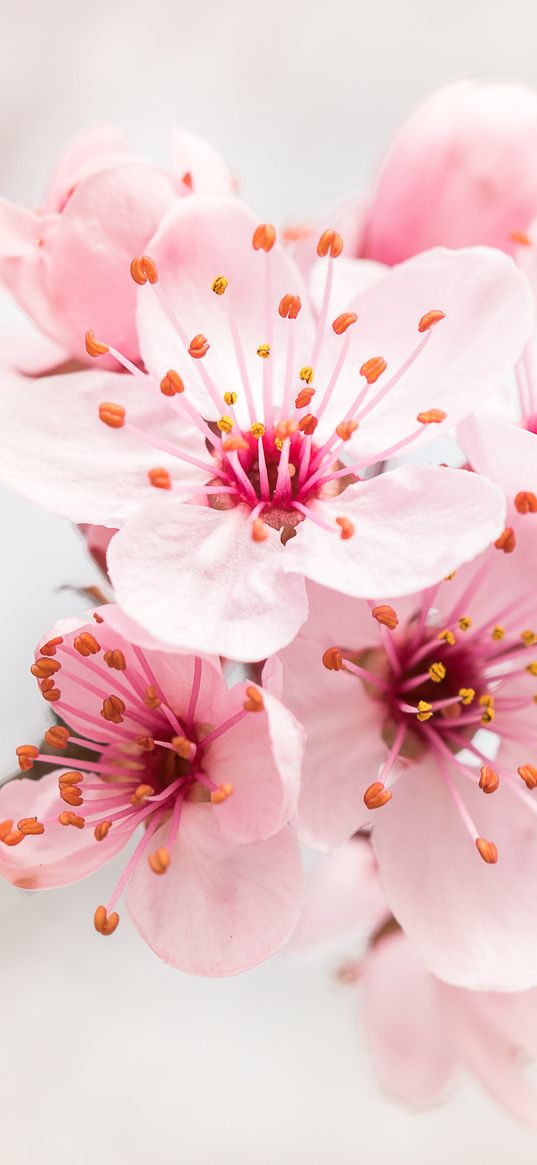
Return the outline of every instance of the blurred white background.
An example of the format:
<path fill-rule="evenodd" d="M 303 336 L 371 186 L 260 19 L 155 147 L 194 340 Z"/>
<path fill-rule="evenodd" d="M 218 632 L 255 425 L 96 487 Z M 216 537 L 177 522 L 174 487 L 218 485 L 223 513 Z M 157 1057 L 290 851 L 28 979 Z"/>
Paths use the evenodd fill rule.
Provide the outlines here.
<path fill-rule="evenodd" d="M 158 962 L 135 935 L 126 918 L 114 939 L 104 943 L 90 925 L 95 904 L 105 899 L 115 873 L 111 867 L 89 882 L 41 897 L 0 885 L 0 995 L 2 999 L 0 1082 L 0 1150 L 7 1165 L 91 1165 L 132 1165 L 157 1159 L 161 1165 L 320 1165 L 335 1160 L 340 1165 L 468 1165 L 478 1157 L 493 1165 L 536 1163 L 537 1142 L 464 1079 L 446 1107 L 412 1116 L 381 1097 L 374 1083 L 350 991 L 332 980 L 337 958 L 303 959 L 285 954 L 237 981 L 211 982 L 181 976 Z M 313 6 L 312 0 L 235 0 L 234 5 L 180 0 L 48 0 L 3 0 L 0 120 L 1 194 L 37 205 L 51 164 L 75 133 L 98 120 L 112 120 L 128 133 L 137 150 L 164 161 L 173 120 L 209 138 L 228 160 L 260 214 L 282 220 L 316 212 L 368 179 L 398 123 L 431 88 L 464 73 L 537 82 L 537 6 L 534 0 L 453 0 L 443 7 L 424 0 L 345 0 Z M 0 775 L 10 772 L 15 744 L 37 738 L 44 711 L 28 671 L 34 644 L 55 618 L 81 608 L 78 598 L 57 588 L 96 581 L 79 539 L 70 527 L 4 494 L 1 498 L 3 565 L 0 575 L 4 685 L 0 745 Z"/>

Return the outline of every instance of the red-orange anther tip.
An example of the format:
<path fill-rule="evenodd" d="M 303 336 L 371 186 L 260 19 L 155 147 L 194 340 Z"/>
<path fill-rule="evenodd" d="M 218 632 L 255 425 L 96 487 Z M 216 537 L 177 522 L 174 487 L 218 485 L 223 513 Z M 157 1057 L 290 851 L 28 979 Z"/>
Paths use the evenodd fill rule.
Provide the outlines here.
<path fill-rule="evenodd" d="M 510 241 L 520 245 L 527 246 L 531 246 L 531 240 L 526 232 L 516 230 L 511 232 L 510 236 Z"/>
<path fill-rule="evenodd" d="M 537 788 L 537 767 L 528 763 L 518 767 L 518 774 L 530 790 Z"/>
<path fill-rule="evenodd" d="M 279 315 L 283 318 L 296 319 L 301 309 L 301 301 L 299 295 L 287 294 L 282 297 L 279 306 Z"/>
<path fill-rule="evenodd" d="M 276 239 L 276 228 L 271 224 L 263 223 L 258 225 L 253 234 L 252 243 L 254 250 L 263 250 L 268 253 L 274 246 Z"/>
<path fill-rule="evenodd" d="M 130 799 L 131 804 L 137 806 L 144 802 L 148 798 L 153 796 L 155 792 L 154 787 L 144 783 L 138 786 Z"/>
<path fill-rule="evenodd" d="M 120 671 L 126 670 L 127 665 L 124 653 L 119 649 L 110 649 L 103 653 L 103 659 L 109 668 Z"/>
<path fill-rule="evenodd" d="M 301 409 L 309 405 L 314 395 L 316 390 L 312 388 L 304 388 L 299 391 L 295 400 L 295 408 Z"/>
<path fill-rule="evenodd" d="M 94 835 L 95 839 L 99 842 L 105 839 L 109 832 L 112 826 L 112 822 L 108 820 L 107 821 L 101 822 L 96 825 L 94 831 Z"/>
<path fill-rule="evenodd" d="M 169 851 L 166 847 L 162 846 L 148 856 L 148 863 L 152 872 L 158 875 L 162 875 L 166 873 L 171 861 L 171 857 Z"/>
<path fill-rule="evenodd" d="M 382 604 L 373 608 L 371 613 L 373 618 L 380 624 L 387 627 L 390 630 L 394 630 L 398 625 L 398 617 L 394 608 L 386 604 Z"/>
<path fill-rule="evenodd" d="M 30 667 L 31 674 L 40 679 L 48 678 L 60 670 L 61 664 L 57 661 L 48 657 L 39 657 Z"/>
<path fill-rule="evenodd" d="M 226 783 L 221 785 L 215 790 L 211 792 L 210 800 L 214 804 L 221 804 L 233 794 L 233 785 L 229 783 Z"/>
<path fill-rule="evenodd" d="M 122 428 L 125 422 L 126 411 L 124 407 L 116 403 L 110 402 L 104 402 L 99 405 L 99 417 L 101 421 L 110 427 L 115 428 Z"/>
<path fill-rule="evenodd" d="M 479 853 L 483 860 L 488 864 L 495 864 L 498 859 L 498 853 L 496 845 L 492 842 L 486 839 L 478 837 L 475 843 Z"/>
<path fill-rule="evenodd" d="M 44 825 L 38 821 L 37 817 L 28 817 L 18 821 L 17 826 L 18 831 L 24 836 L 40 835 L 44 833 Z"/>
<path fill-rule="evenodd" d="M 336 671 L 343 670 L 344 666 L 341 648 L 335 646 L 331 646 L 323 652 L 322 661 L 325 668 Z"/>
<path fill-rule="evenodd" d="M 537 513 L 537 496 L 532 491 L 520 491 L 516 496 L 514 500 L 516 509 L 520 514 Z"/>
<path fill-rule="evenodd" d="M 341 314 L 333 321 L 332 326 L 334 332 L 338 335 L 340 335 L 347 331 L 348 328 L 357 321 L 357 314 L 350 312 L 346 312 Z"/>
<path fill-rule="evenodd" d="M 243 450 L 247 450 L 249 448 L 248 443 L 245 439 L 239 436 L 233 436 L 223 441 L 222 446 L 222 450 L 227 453 Z"/>
<path fill-rule="evenodd" d="M 505 553 L 511 553 L 515 550 L 516 544 L 516 536 L 512 527 L 506 527 L 494 543 L 495 548 L 504 552 Z"/>
<path fill-rule="evenodd" d="M 160 489 L 169 490 L 172 488 L 172 484 L 169 472 L 164 467 L 158 467 L 148 470 L 148 478 L 151 485 L 156 488 Z"/>
<path fill-rule="evenodd" d="M 346 517 L 342 516 L 338 516 L 335 520 L 340 529 L 340 536 L 342 540 L 348 540 L 354 535 L 355 531 L 354 524 Z"/>
<path fill-rule="evenodd" d="M 343 238 L 339 233 L 331 229 L 327 229 L 322 234 L 317 245 L 317 256 L 324 257 L 329 254 L 333 258 L 339 257 L 343 249 Z"/>
<path fill-rule="evenodd" d="M 318 419 L 313 413 L 307 413 L 298 421 L 298 429 L 306 435 L 312 435 L 317 427 L 318 423 Z"/>
<path fill-rule="evenodd" d="M 146 255 L 134 257 L 130 265 L 130 271 L 132 279 L 139 285 L 143 285 L 149 281 L 151 285 L 156 283 L 158 279 L 158 273 L 156 265 L 153 259 Z"/>
<path fill-rule="evenodd" d="M 369 810 L 373 810 L 381 807 L 392 799 L 392 795 L 391 791 L 387 789 L 381 781 L 375 781 L 366 790 L 363 797 L 364 803 Z"/>
<path fill-rule="evenodd" d="M 349 440 L 354 432 L 359 428 L 359 422 L 352 420 L 347 421 L 343 421 L 336 426 L 336 433 L 339 437 L 339 438 L 345 442 Z"/>
<path fill-rule="evenodd" d="M 41 655 L 52 656 L 56 654 L 57 647 L 63 643 L 63 637 L 55 637 L 44 644 L 40 648 Z"/>
<path fill-rule="evenodd" d="M 260 712 L 264 710 L 264 702 L 262 694 L 258 688 L 253 686 L 248 686 L 246 689 L 246 698 L 243 703 L 244 710 L 252 712 Z"/>
<path fill-rule="evenodd" d="M 85 818 L 69 811 L 62 811 L 57 818 L 59 824 L 66 827 L 68 826 L 72 826 L 80 830 L 85 827 Z"/>
<path fill-rule="evenodd" d="M 105 907 L 101 905 L 96 910 L 94 916 L 94 925 L 97 932 L 107 936 L 112 934 L 116 930 L 119 923 L 119 915 L 116 911 L 108 915 Z"/>
<path fill-rule="evenodd" d="M 489 765 L 483 765 L 480 770 L 479 788 L 486 794 L 491 794 L 497 790 L 500 782 L 498 773 Z"/>
<path fill-rule="evenodd" d="M 109 346 L 101 342 L 96 339 L 94 331 L 90 329 L 85 333 L 85 344 L 88 355 L 95 357 L 109 353 Z"/>
<path fill-rule="evenodd" d="M 163 394 L 170 397 L 183 392 L 184 390 L 184 384 L 178 373 L 174 370 L 170 369 L 161 380 L 160 385 L 160 389 Z"/>
<path fill-rule="evenodd" d="M 443 410 L 436 408 L 432 408 L 418 413 L 416 418 L 418 422 L 424 425 L 433 424 L 438 424 L 445 420 L 447 415 Z"/>
<path fill-rule="evenodd" d="M 445 313 L 438 309 L 434 309 L 425 313 L 421 318 L 419 322 L 418 329 L 420 333 L 424 333 L 434 326 L 443 319 L 445 318 Z"/>
<path fill-rule="evenodd" d="M 387 366 L 385 359 L 380 356 L 369 358 L 361 367 L 360 370 L 360 375 L 364 377 L 369 385 L 376 382 L 385 370 Z"/>
<path fill-rule="evenodd" d="M 60 689 L 56 688 L 53 679 L 50 677 L 39 682 L 39 687 L 43 698 L 49 702 L 55 702 L 60 699 L 61 695 Z"/>
<path fill-rule="evenodd" d="M 19 767 L 23 772 L 31 770 L 33 767 L 33 762 L 39 755 L 39 751 L 34 745 L 23 745 L 17 747 L 15 751 L 18 759 Z"/>
<path fill-rule="evenodd" d="M 98 654 L 101 649 L 99 643 L 93 635 L 89 632 L 82 632 L 73 639 L 73 647 L 81 656 L 86 657 Z"/>
<path fill-rule="evenodd" d="M 268 533 L 266 525 L 261 518 L 255 518 L 251 525 L 251 536 L 254 542 L 262 542 L 268 538 Z"/>
<path fill-rule="evenodd" d="M 181 181 L 183 185 L 185 185 L 188 189 L 193 190 L 193 181 L 191 172 L 187 171 L 182 177 Z"/>
<path fill-rule="evenodd" d="M 276 439 L 282 441 L 290 437 L 301 427 L 300 423 L 291 418 L 286 420 L 281 420 L 275 425 L 274 432 Z"/>
<path fill-rule="evenodd" d="M 66 749 L 69 741 L 69 731 L 67 728 L 60 725 L 54 725 L 45 731 L 45 743 L 51 747 L 62 751 Z"/>
<path fill-rule="evenodd" d="M 103 704 L 100 713 L 101 717 L 107 721 L 112 723 L 119 724 L 123 722 L 123 714 L 126 709 L 125 703 L 118 695 L 110 695 L 103 700 Z"/>
<path fill-rule="evenodd" d="M 204 357 L 209 349 L 210 345 L 206 338 L 203 334 L 196 334 L 190 343 L 188 351 L 191 357 L 195 359 L 200 359 Z"/>

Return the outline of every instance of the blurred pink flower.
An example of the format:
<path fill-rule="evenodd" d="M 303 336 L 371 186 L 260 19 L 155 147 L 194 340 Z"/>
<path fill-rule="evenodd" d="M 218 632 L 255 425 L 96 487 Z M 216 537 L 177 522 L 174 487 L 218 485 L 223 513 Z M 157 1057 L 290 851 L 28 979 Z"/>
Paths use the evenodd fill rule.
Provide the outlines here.
<path fill-rule="evenodd" d="M 141 285 L 138 318 L 146 375 L 103 337 L 88 336 L 88 351 L 112 356 L 133 375 L 90 371 L 28 383 L 15 374 L 3 376 L 0 407 L 5 452 L 0 470 L 3 480 L 25 496 L 73 520 L 121 528 L 110 544 L 107 563 L 120 605 L 160 640 L 194 650 L 209 650 L 241 660 L 262 659 L 289 641 L 308 614 L 303 576 L 350 594 L 409 593 L 474 556 L 501 531 L 504 516 L 501 492 L 485 480 L 448 469 L 411 465 L 363 481 L 373 466 L 403 449 L 419 447 L 468 412 L 470 383 L 473 409 L 517 358 L 530 328 L 530 298 L 525 281 L 508 258 L 495 251 L 431 252 L 393 270 L 365 288 L 362 264 L 341 260 L 342 238 L 332 230 L 322 234 L 311 278 L 312 298 L 288 252 L 276 242 L 274 228 L 259 223 L 242 202 L 194 196 L 179 203 L 150 243 L 151 256 L 134 259 L 133 276 Z"/>
<path fill-rule="evenodd" d="M 65 358 L 87 361 L 84 337 L 90 318 L 97 329 L 107 329 L 122 349 L 134 360 L 138 355 L 135 321 L 135 290 L 127 270 L 134 251 L 143 249 L 165 215 L 178 201 L 193 190 L 219 194 L 232 193 L 233 181 L 222 160 L 205 142 L 179 129 L 174 131 L 172 164 L 168 172 L 131 153 L 121 133 L 107 125 L 88 131 L 72 144 L 54 170 L 41 208 L 35 213 L 0 199 L 0 285 L 9 291 L 40 329 L 65 350 Z"/>
<path fill-rule="evenodd" d="M 340 979 L 355 983 L 361 1008 L 364 1012 L 371 1055 L 379 1082 L 392 1097 L 416 1108 L 443 1100 L 447 1087 L 460 1064 L 476 1077 L 494 1098 L 516 1117 L 537 1128 L 537 1098 L 523 1071 L 524 1054 L 537 1054 L 537 990 L 510 993 L 484 993 L 450 986 L 426 970 L 420 956 L 391 917 L 380 888 L 375 864 L 368 843 L 355 839 L 333 852 L 315 871 L 306 894 L 305 906 L 293 940 L 295 948 L 307 946 L 338 932 L 353 929 L 369 935 L 369 944 L 361 960 L 342 965 Z"/>
<path fill-rule="evenodd" d="M 47 752 L 25 744 L 17 750 L 23 773 L 44 762 L 62 766 L 38 780 L 14 779 L 0 789 L 0 872 L 17 886 L 39 890 L 79 880 L 109 861 L 142 826 L 143 831 L 107 904 L 95 912 L 95 928 L 106 935 L 117 927 L 117 902 L 128 885 L 127 907 L 142 937 L 162 959 L 188 972 L 216 976 L 238 973 L 269 956 L 284 943 L 295 924 L 301 901 L 302 877 L 298 844 L 287 823 L 296 806 L 302 751 L 302 729 L 281 704 L 254 684 L 240 683 L 229 689 L 222 676 L 219 661 L 166 652 L 157 645 L 141 648 L 130 642 L 129 624 L 120 611 L 106 605 L 94 614 L 95 622 L 63 621 L 38 648 L 32 669 L 44 697 L 69 728 L 58 724 L 46 731 Z M 83 760 L 68 757 L 75 745 L 97 755 Z"/>
<path fill-rule="evenodd" d="M 334 848 L 362 827 L 371 826 L 381 883 L 391 909 L 431 970 L 456 985 L 495 990 L 519 990 L 537 984 L 537 928 L 534 924 L 534 886 L 537 875 L 537 809 L 532 790 L 537 787 L 537 726 L 536 687 L 537 603 L 534 582 L 537 560 L 537 546 L 531 518 L 521 517 L 488 552 L 447 580 L 408 599 L 361 603 L 311 586 L 309 619 L 292 644 L 267 666 L 266 679 L 306 727 L 307 739 L 299 815 L 304 840 L 317 848 Z M 515 555 L 507 553 L 517 538 Z"/>

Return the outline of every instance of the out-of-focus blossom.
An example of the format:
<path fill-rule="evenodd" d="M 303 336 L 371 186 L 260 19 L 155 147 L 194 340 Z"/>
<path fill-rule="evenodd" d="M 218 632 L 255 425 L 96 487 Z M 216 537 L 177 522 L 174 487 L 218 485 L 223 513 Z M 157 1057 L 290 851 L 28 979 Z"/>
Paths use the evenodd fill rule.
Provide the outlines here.
<path fill-rule="evenodd" d="M 295 948 L 307 946 L 343 930 L 369 931 L 369 944 L 362 958 L 342 965 L 339 978 L 356 984 L 360 1012 L 364 1015 L 373 1063 L 380 1084 L 394 1098 L 415 1108 L 442 1101 L 459 1065 L 464 1067 L 486 1088 L 493 1098 L 518 1118 L 537 1128 L 537 1097 L 523 1070 L 525 1055 L 537 1053 L 537 989 L 510 994 L 477 992 L 450 986 L 427 971 L 419 955 L 392 918 L 383 898 L 371 850 L 366 840 L 355 839 L 334 851 L 316 871 L 307 891 L 303 912 L 294 939 Z"/>
<path fill-rule="evenodd" d="M 179 129 L 174 132 L 171 169 L 164 170 L 130 152 L 128 144 L 115 128 L 103 125 L 84 134 L 71 145 L 54 170 L 42 205 L 36 213 L 0 199 L 0 285 L 9 291 L 41 330 L 65 350 L 64 359 L 88 360 L 84 339 L 90 317 L 97 329 L 107 329 L 126 354 L 136 360 L 139 353 L 135 322 L 135 290 L 127 270 L 133 254 L 142 249 L 168 211 L 181 199 L 196 190 L 218 195 L 232 193 L 232 179 L 222 160 L 205 142 Z"/>
<path fill-rule="evenodd" d="M 508 258 L 493 250 L 433 251 L 387 273 L 365 289 L 361 263 L 347 264 L 338 276 L 342 238 L 332 230 L 322 234 L 311 279 L 314 308 L 298 269 L 268 224 L 260 224 L 241 202 L 192 196 L 179 204 L 150 243 L 151 255 L 133 260 L 133 277 L 141 284 L 138 317 L 146 373 L 135 366 L 103 335 L 88 334 L 88 351 L 114 357 L 132 376 L 95 371 L 73 374 L 68 391 L 65 377 L 49 377 L 34 386 L 6 374 L 0 397 L 5 450 L 1 468 L 3 480 L 32 500 L 76 521 L 121 528 L 108 547 L 108 566 L 118 600 L 128 614 L 161 640 L 194 650 L 210 650 L 242 660 L 261 659 L 289 641 L 308 614 L 303 576 L 351 595 L 410 593 L 475 555 L 500 532 L 504 521 L 502 492 L 480 477 L 430 466 L 409 466 L 363 480 L 383 459 L 417 446 L 468 413 L 470 384 L 472 408 L 493 388 L 502 372 L 515 361 L 529 333 L 532 306 L 525 281 Z"/>
<path fill-rule="evenodd" d="M 270 665 L 274 687 L 308 731 L 299 813 L 304 839 L 318 848 L 334 848 L 363 826 L 371 826 L 381 882 L 391 910 L 421 953 L 429 969 L 456 985 L 495 990 L 519 990 L 537 984 L 537 927 L 534 923 L 533 889 L 537 872 L 537 703 L 537 605 L 535 583 L 537 548 L 531 517 L 518 517 L 517 528 L 507 527 L 492 549 L 445 581 L 413 597 L 387 602 L 359 602 L 310 587 L 310 618 L 293 643 Z"/>
<path fill-rule="evenodd" d="M 216 657 L 203 659 L 135 645 L 130 641 L 128 620 L 108 605 L 93 613 L 95 622 L 63 621 L 39 645 L 32 668 L 43 696 L 63 721 L 46 731 L 47 752 L 26 744 L 17 749 L 20 767 L 33 775 L 10 781 L 0 789 L 0 873 L 20 887 L 41 889 L 76 881 L 103 865 L 142 831 L 107 904 L 95 910 L 95 928 L 110 935 L 118 925 L 117 902 L 127 887 L 127 907 L 144 940 L 167 962 L 188 972 L 216 976 L 234 974 L 259 962 L 282 945 L 294 927 L 301 902 L 302 875 L 298 844 L 287 822 L 294 812 L 299 781 L 303 734 L 299 725 L 279 702 L 255 685 L 242 682 L 228 689 Z M 42 762 L 59 768 L 35 781 Z M 77 760 L 68 758 L 71 746 L 78 750 Z M 80 760 L 80 746 L 87 750 L 87 759 Z"/>

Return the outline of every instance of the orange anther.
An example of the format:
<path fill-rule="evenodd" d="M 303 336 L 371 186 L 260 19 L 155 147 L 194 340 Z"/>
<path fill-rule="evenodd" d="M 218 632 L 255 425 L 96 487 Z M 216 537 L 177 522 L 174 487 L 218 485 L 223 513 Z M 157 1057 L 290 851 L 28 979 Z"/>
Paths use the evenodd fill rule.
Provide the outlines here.
<path fill-rule="evenodd" d="M 150 484 L 154 487 L 159 489 L 168 490 L 172 488 L 171 478 L 169 473 L 164 467 L 157 467 L 149 470 L 148 473 L 148 477 Z"/>
<path fill-rule="evenodd" d="M 255 712 L 260 712 L 264 710 L 264 703 L 262 694 L 258 688 L 251 685 L 246 688 L 246 698 L 243 703 L 243 707 L 246 711 Z"/>
<path fill-rule="evenodd" d="M 60 670 L 61 664 L 57 661 L 48 657 L 39 657 L 31 667 L 30 670 L 33 675 L 39 679 L 48 678 Z"/>
<path fill-rule="evenodd" d="M 445 318 L 445 313 L 437 309 L 433 309 L 424 314 L 419 321 L 418 329 L 421 334 L 427 331 L 443 319 Z"/>
<path fill-rule="evenodd" d="M 52 678 L 47 678 L 39 683 L 40 690 L 43 697 L 48 702 L 55 702 L 61 698 L 61 691 L 56 687 Z"/>
<path fill-rule="evenodd" d="M 516 509 L 520 514 L 537 513 L 537 496 L 532 491 L 520 491 L 516 496 L 514 500 Z"/>
<path fill-rule="evenodd" d="M 160 389 L 163 394 L 170 397 L 183 392 L 184 390 L 184 384 L 178 373 L 174 370 L 170 369 L 161 380 L 160 385 Z"/>
<path fill-rule="evenodd" d="M 76 786 L 82 783 L 83 777 L 81 773 L 77 771 L 66 771 L 59 776 L 58 781 L 60 787 L 67 786 Z"/>
<path fill-rule="evenodd" d="M 94 833 L 95 839 L 99 842 L 105 839 L 109 832 L 112 826 L 112 822 L 108 820 L 99 823 L 95 826 Z"/>
<path fill-rule="evenodd" d="M 45 743 L 56 750 L 64 750 L 67 748 L 69 740 L 69 731 L 66 727 L 59 725 L 54 725 L 45 731 Z"/>
<path fill-rule="evenodd" d="M 191 172 L 187 171 L 182 177 L 181 181 L 188 189 L 193 190 L 193 181 Z"/>
<path fill-rule="evenodd" d="M 343 240 L 341 235 L 337 232 L 331 229 L 327 229 L 322 234 L 317 245 L 317 255 L 324 258 L 328 253 L 333 258 L 339 257 L 343 249 Z"/>
<path fill-rule="evenodd" d="M 222 450 L 227 453 L 242 450 L 246 450 L 249 448 L 248 443 L 245 439 L 239 436 L 233 436 L 222 442 Z"/>
<path fill-rule="evenodd" d="M 398 617 L 394 608 L 386 604 L 376 606 L 372 610 L 372 617 L 377 620 L 377 622 L 385 626 L 390 630 L 394 630 L 398 624 Z"/>
<path fill-rule="evenodd" d="M 256 542 L 261 542 L 267 539 L 268 533 L 266 525 L 260 517 L 254 519 L 251 525 L 251 537 Z"/>
<path fill-rule="evenodd" d="M 171 742 L 176 752 L 182 759 L 189 760 L 191 759 L 193 752 L 193 746 L 191 741 L 184 736 L 176 736 L 172 738 Z"/>
<path fill-rule="evenodd" d="M 82 790 L 77 786 L 73 785 L 62 785 L 60 782 L 59 789 L 60 797 L 65 803 L 74 807 L 79 807 L 83 803 Z"/>
<path fill-rule="evenodd" d="M 88 355 L 95 357 L 109 353 L 109 346 L 101 342 L 96 339 L 94 331 L 90 329 L 85 333 L 85 344 Z"/>
<path fill-rule="evenodd" d="M 359 422 L 352 420 L 340 422 L 336 427 L 336 434 L 345 442 L 349 440 L 354 432 L 359 428 Z"/>
<path fill-rule="evenodd" d="M 307 413 L 298 421 L 298 429 L 306 435 L 312 435 L 317 427 L 318 423 L 318 419 L 313 413 Z"/>
<path fill-rule="evenodd" d="M 126 710 L 126 706 L 123 700 L 119 696 L 111 695 L 104 699 L 100 714 L 102 718 L 112 723 L 119 724 L 123 722 L 123 714 Z"/>
<path fill-rule="evenodd" d="M 83 817 L 68 811 L 62 811 L 58 817 L 58 822 L 63 826 L 72 826 L 80 830 L 85 827 L 85 820 Z"/>
<path fill-rule="evenodd" d="M 483 765 L 480 770 L 480 775 L 479 786 L 485 794 L 491 794 L 497 790 L 500 782 L 498 773 L 489 765 Z"/>
<path fill-rule="evenodd" d="M 253 247 L 256 251 L 261 249 L 268 253 L 275 244 L 276 238 L 276 229 L 272 224 L 262 223 L 257 226 L 253 233 L 252 242 Z"/>
<path fill-rule="evenodd" d="M 416 418 L 418 422 L 425 425 L 432 424 L 437 424 L 446 419 L 447 414 L 443 410 L 436 408 L 432 408 L 418 413 Z"/>
<path fill-rule="evenodd" d="M 155 742 L 153 737 L 149 736 L 141 736 L 137 737 L 135 743 L 140 748 L 145 752 L 149 752 L 154 751 L 155 747 Z"/>
<path fill-rule="evenodd" d="M 74 638 L 73 643 L 73 647 L 81 656 L 86 657 L 98 654 L 101 649 L 100 645 L 94 636 L 89 632 L 83 632 Z"/>
<path fill-rule="evenodd" d="M 512 553 L 516 546 L 516 536 L 512 527 L 506 527 L 494 543 L 495 548 L 501 550 L 505 553 Z"/>
<path fill-rule="evenodd" d="M 113 934 L 117 927 L 119 922 L 119 916 L 117 912 L 113 912 L 108 916 L 105 906 L 100 905 L 96 910 L 94 916 L 94 925 L 97 932 L 107 936 Z"/>
<path fill-rule="evenodd" d="M 526 785 L 528 789 L 532 790 L 537 787 L 537 767 L 528 763 L 518 767 L 518 773 Z"/>
<path fill-rule="evenodd" d="M 92 615 L 93 618 L 96 623 L 101 624 L 105 621 L 103 618 L 98 612 L 94 611 Z"/>
<path fill-rule="evenodd" d="M 13 821 L 9 819 L 0 823 L 0 841 L 10 847 L 19 844 L 23 839 L 25 835 L 18 830 L 13 830 Z"/>
<path fill-rule="evenodd" d="M 219 274 L 213 281 L 211 287 L 212 291 L 216 294 L 220 296 L 224 294 L 229 282 L 225 276 Z"/>
<path fill-rule="evenodd" d="M 335 671 L 344 670 L 344 666 L 342 652 L 340 648 L 336 646 L 332 646 L 325 650 L 322 657 L 322 663 L 327 670 L 333 670 Z"/>
<path fill-rule="evenodd" d="M 152 284 L 156 283 L 158 279 L 158 272 L 155 262 L 148 255 L 144 255 L 133 258 L 130 267 L 130 272 L 133 279 L 138 285 L 143 285 L 148 281 Z"/>
<path fill-rule="evenodd" d="M 104 402 L 99 405 L 99 417 L 101 421 L 110 427 L 115 428 L 123 427 L 125 421 L 126 411 L 124 407 L 116 403 L 110 402 Z"/>
<path fill-rule="evenodd" d="M 18 831 L 25 836 L 40 835 L 44 833 L 44 825 L 38 821 L 37 817 L 28 817 L 18 821 L 17 826 Z"/>
<path fill-rule="evenodd" d="M 139 806 L 140 804 L 145 803 L 146 799 L 154 795 L 155 789 L 151 786 L 147 784 L 140 784 L 136 789 L 130 799 L 130 803 L 135 806 Z"/>
<path fill-rule="evenodd" d="M 103 659 L 109 668 L 121 671 L 126 670 L 126 661 L 124 653 L 119 649 L 109 649 L 103 655 Z"/>
<path fill-rule="evenodd" d="M 148 856 L 148 863 L 152 871 L 158 875 L 162 875 L 166 873 L 171 861 L 170 853 L 166 847 L 162 846 Z"/>
<path fill-rule="evenodd" d="M 332 326 L 334 332 L 338 335 L 340 335 L 347 331 L 350 326 L 357 321 L 357 314 L 350 312 L 346 312 L 341 314 L 333 321 Z"/>
<path fill-rule="evenodd" d="M 335 520 L 340 528 L 340 536 L 342 540 L 348 540 L 355 534 L 355 528 L 352 522 L 347 517 L 339 516 Z"/>
<path fill-rule="evenodd" d="M 301 301 L 299 295 L 287 294 L 282 297 L 279 306 L 279 315 L 283 318 L 295 319 L 298 315 L 301 308 Z"/>
<path fill-rule="evenodd" d="M 233 793 L 233 785 L 229 783 L 226 783 L 219 786 L 216 790 L 212 791 L 210 799 L 213 804 L 220 804 L 227 800 Z"/>
<path fill-rule="evenodd" d="M 392 794 L 381 781 L 375 781 L 366 790 L 363 797 L 364 803 L 369 810 L 373 810 L 381 807 L 392 799 Z"/>
<path fill-rule="evenodd" d="M 149 685 L 146 689 L 143 697 L 145 706 L 150 709 L 155 710 L 159 708 L 161 704 L 161 700 L 154 685 Z"/>
<path fill-rule="evenodd" d="M 17 747 L 15 751 L 18 758 L 19 767 L 23 772 L 31 770 L 33 767 L 33 762 L 39 755 L 39 751 L 34 745 L 23 745 Z"/>
<path fill-rule="evenodd" d="M 369 358 L 361 367 L 360 370 L 360 375 L 364 377 L 369 385 L 376 382 L 385 370 L 387 366 L 386 360 L 380 356 Z"/>
<path fill-rule="evenodd" d="M 309 405 L 314 395 L 316 390 L 312 388 L 304 388 L 299 391 L 295 399 L 295 406 L 299 409 L 306 407 Z"/>
<path fill-rule="evenodd" d="M 275 425 L 274 432 L 276 439 L 282 441 L 292 436 L 301 425 L 293 419 L 289 419 L 285 420 L 281 420 Z"/>
<path fill-rule="evenodd" d="M 195 359 L 200 359 L 204 357 L 209 349 L 210 346 L 208 341 L 203 334 L 196 334 L 190 343 L 188 351 L 191 357 Z"/>
<path fill-rule="evenodd" d="M 515 243 L 520 245 L 527 246 L 531 246 L 531 240 L 526 232 L 516 230 L 510 233 L 510 240 Z"/>
<path fill-rule="evenodd" d="M 44 644 L 40 648 L 41 655 L 52 656 L 56 654 L 57 647 L 63 643 L 63 637 L 55 637 Z"/>
<path fill-rule="evenodd" d="M 489 864 L 495 864 L 498 859 L 498 853 L 496 845 L 492 842 L 486 839 L 478 837 L 475 843 L 480 855 L 485 862 Z"/>

